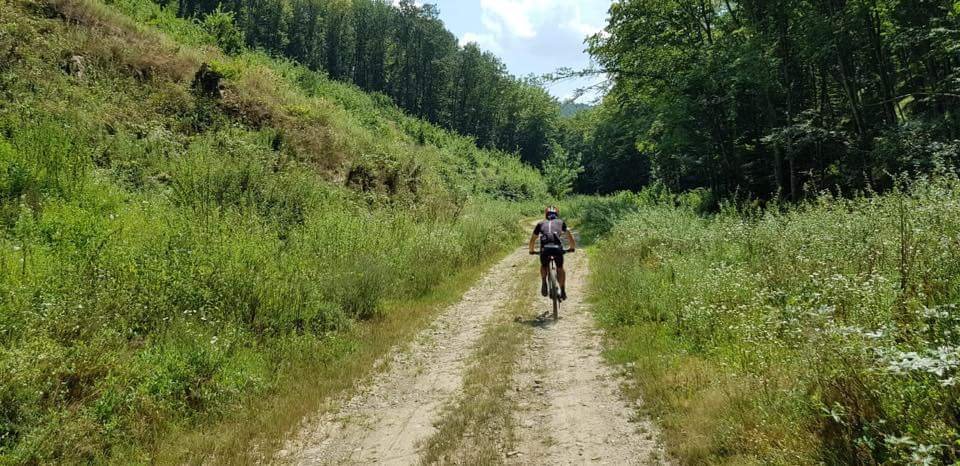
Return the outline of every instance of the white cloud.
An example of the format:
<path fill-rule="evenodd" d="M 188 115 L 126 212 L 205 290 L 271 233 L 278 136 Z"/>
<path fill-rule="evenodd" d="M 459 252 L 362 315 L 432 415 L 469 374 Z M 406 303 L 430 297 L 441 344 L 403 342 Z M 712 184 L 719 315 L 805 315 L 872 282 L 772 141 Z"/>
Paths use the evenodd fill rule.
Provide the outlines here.
<path fill-rule="evenodd" d="M 469 32 L 464 34 L 460 39 L 460 45 L 464 46 L 469 43 L 474 43 L 483 49 L 490 51 L 497 55 L 501 54 L 503 50 L 494 34 L 483 33 L 483 34 Z"/>
<path fill-rule="evenodd" d="M 465 34 L 463 42 L 475 42 L 492 51 L 501 50 L 519 41 L 530 41 L 540 39 L 544 32 L 553 36 L 562 31 L 576 35 L 575 39 L 581 40 L 602 30 L 606 11 L 611 0 L 479 0 L 481 12 L 480 22 L 483 28 L 481 32 Z M 589 19 L 584 14 L 584 8 L 588 8 L 591 14 Z M 468 35 L 473 40 L 466 40 Z"/>
<path fill-rule="evenodd" d="M 586 38 L 595 34 L 599 32 L 603 29 L 603 26 L 599 26 L 587 24 L 580 21 L 576 19 L 572 19 L 572 20 L 564 25 L 564 27 Z"/>
<path fill-rule="evenodd" d="M 537 19 L 538 13 L 546 12 L 553 2 L 557 4 L 557 0 L 481 0 L 480 4 L 485 23 L 496 21 L 503 25 L 510 34 L 516 37 L 530 39 L 538 34 L 534 23 Z"/>
<path fill-rule="evenodd" d="M 584 42 L 587 37 L 603 31 L 607 20 L 607 12 L 613 0 L 430 0 L 439 2 L 445 18 L 458 26 L 457 32 L 461 45 L 472 43 L 499 56 L 511 72 L 519 76 L 548 73 L 560 68 L 586 69 L 591 66 Z M 575 89 L 596 84 L 599 78 L 570 79 L 550 84 L 548 89 L 558 97 L 573 98 Z M 585 99 L 593 98 L 597 93 L 591 91 Z"/>

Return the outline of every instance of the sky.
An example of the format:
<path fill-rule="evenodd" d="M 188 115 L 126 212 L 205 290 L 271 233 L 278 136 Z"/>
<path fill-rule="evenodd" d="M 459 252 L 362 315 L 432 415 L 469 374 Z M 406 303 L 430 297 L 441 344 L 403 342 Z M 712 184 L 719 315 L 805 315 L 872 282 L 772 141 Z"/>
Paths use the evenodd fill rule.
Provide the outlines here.
<path fill-rule="evenodd" d="M 472 42 L 500 57 L 511 74 L 519 77 L 531 74 L 542 75 L 563 67 L 582 69 L 589 67 L 591 58 L 585 51 L 584 38 L 600 31 L 606 24 L 607 11 L 613 0 L 428 0 L 423 3 L 436 3 L 446 27 L 456 35 L 462 45 Z M 547 89 L 557 98 L 564 100 L 572 96 L 577 88 L 582 88 L 602 80 L 594 78 L 586 80 L 568 81 L 548 84 Z M 579 102 L 589 103 L 596 96 L 584 96 Z"/>

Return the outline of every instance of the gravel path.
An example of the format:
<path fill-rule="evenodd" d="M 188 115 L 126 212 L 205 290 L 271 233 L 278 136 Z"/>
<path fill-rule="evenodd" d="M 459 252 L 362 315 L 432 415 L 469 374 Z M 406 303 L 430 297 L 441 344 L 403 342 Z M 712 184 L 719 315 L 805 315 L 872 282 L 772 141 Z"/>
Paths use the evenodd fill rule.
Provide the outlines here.
<path fill-rule="evenodd" d="M 405 350 L 399 348 L 390 359 L 380 363 L 389 365 L 350 398 L 334 403 L 335 407 L 304 421 L 304 428 L 276 455 L 279 462 L 302 464 L 418 464 L 423 443 L 438 431 L 434 426 L 443 414 L 443 407 L 455 404 L 462 391 L 465 371 L 484 329 L 491 324 L 498 311 L 511 302 L 512 283 L 522 275 L 520 267 L 532 259 L 520 248 L 492 268 L 458 303 L 450 307 Z M 504 464 L 666 464 L 656 428 L 649 420 L 635 418 L 637 410 L 620 396 L 617 373 L 601 359 L 601 340 L 583 298 L 589 263 L 584 253 L 568 256 L 570 300 L 563 305 L 560 321 L 530 319 L 516 325 L 534 325 L 533 337 L 519 360 L 514 377 L 516 388 L 511 401 L 519 407 L 513 416 L 520 432 L 518 449 L 503 454 Z M 530 315 L 549 308 L 549 301 L 539 299 L 531 304 Z"/>

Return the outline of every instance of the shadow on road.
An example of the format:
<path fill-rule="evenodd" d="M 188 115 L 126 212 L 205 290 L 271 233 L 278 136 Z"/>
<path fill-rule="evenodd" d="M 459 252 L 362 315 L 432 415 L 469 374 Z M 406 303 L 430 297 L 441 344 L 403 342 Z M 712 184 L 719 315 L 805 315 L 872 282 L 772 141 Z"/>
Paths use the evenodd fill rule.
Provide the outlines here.
<path fill-rule="evenodd" d="M 554 326 L 557 322 L 552 318 L 550 310 L 533 318 L 517 317 L 515 320 L 516 323 L 536 328 L 548 329 Z"/>

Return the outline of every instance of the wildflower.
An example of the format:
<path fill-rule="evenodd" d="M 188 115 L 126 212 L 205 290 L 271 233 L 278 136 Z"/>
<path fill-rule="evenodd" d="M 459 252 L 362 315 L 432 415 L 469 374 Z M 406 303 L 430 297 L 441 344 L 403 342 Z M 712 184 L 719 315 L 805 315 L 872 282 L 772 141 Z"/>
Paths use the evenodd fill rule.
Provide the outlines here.
<path fill-rule="evenodd" d="M 885 442 L 889 445 L 893 447 L 906 445 L 907 446 L 913 446 L 917 444 L 912 438 L 908 436 L 898 437 L 890 435 L 885 437 Z"/>
<path fill-rule="evenodd" d="M 887 355 L 887 370 L 892 373 L 899 374 L 914 371 L 921 371 L 941 378 L 948 372 L 960 366 L 960 360 L 957 348 L 943 346 L 936 349 L 929 350 L 923 355 L 916 352 L 894 352 Z"/>
<path fill-rule="evenodd" d="M 911 463 L 921 465 L 929 465 L 938 464 L 936 456 L 940 449 L 940 445 L 917 445 L 911 455 Z"/>

